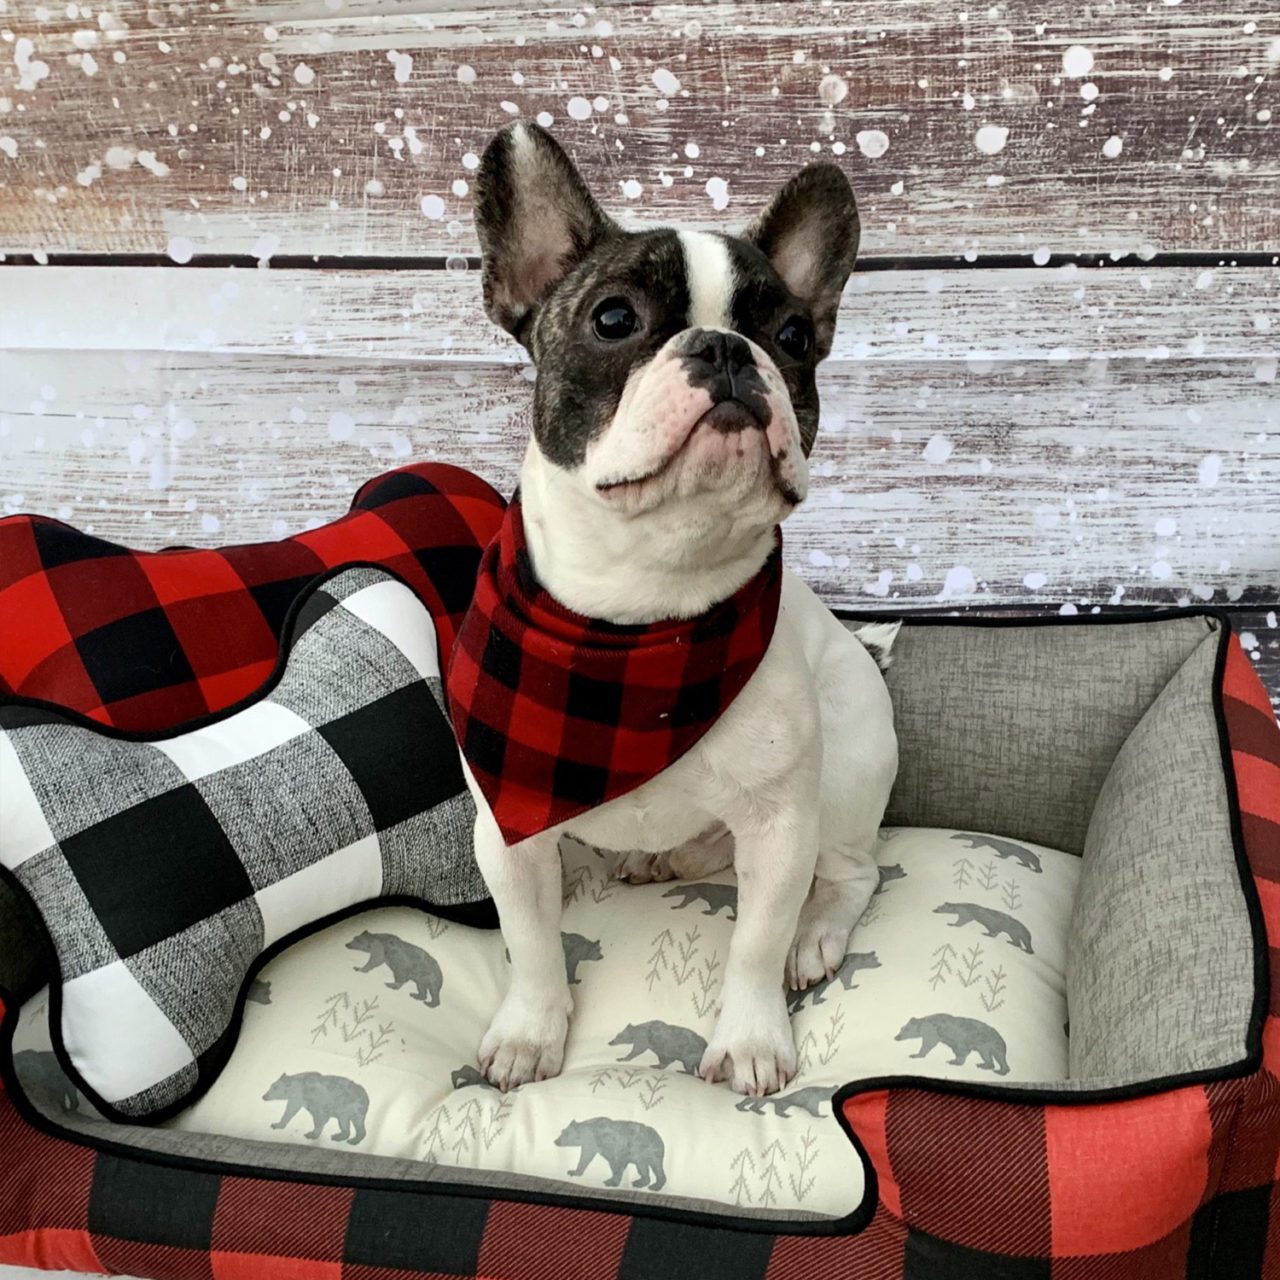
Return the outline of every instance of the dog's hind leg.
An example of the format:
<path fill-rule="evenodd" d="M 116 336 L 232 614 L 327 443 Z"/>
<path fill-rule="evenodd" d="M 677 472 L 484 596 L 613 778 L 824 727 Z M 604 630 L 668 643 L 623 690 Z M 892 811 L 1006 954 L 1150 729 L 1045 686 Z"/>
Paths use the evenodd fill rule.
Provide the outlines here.
<path fill-rule="evenodd" d="M 658 853 L 635 851 L 620 854 L 614 871 L 615 877 L 632 884 L 643 884 L 678 879 L 699 880 L 723 870 L 732 863 L 734 846 L 732 833 L 724 823 L 716 821 L 694 838 L 669 851 Z"/>

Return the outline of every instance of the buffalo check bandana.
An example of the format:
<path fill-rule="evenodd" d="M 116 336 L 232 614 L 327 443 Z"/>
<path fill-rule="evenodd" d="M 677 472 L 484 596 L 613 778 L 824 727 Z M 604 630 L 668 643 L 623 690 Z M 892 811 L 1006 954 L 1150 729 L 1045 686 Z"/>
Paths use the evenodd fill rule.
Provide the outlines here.
<path fill-rule="evenodd" d="M 457 742 L 507 842 L 513 845 L 639 787 L 676 761 L 706 733 L 751 678 L 771 642 L 778 614 L 782 579 L 781 533 L 764 567 L 734 595 L 698 617 L 625 627 L 583 617 L 556 602 L 534 576 L 517 495 L 507 510 L 498 536 L 483 555 L 475 596 L 461 626 L 448 671 L 447 692 Z"/>

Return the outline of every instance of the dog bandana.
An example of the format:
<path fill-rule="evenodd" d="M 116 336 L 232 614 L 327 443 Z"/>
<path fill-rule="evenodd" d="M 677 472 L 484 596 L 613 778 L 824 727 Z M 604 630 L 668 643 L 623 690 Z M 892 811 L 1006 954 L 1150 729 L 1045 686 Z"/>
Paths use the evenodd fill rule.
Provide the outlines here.
<path fill-rule="evenodd" d="M 706 733 L 750 679 L 770 644 L 778 615 L 782 577 L 781 536 L 762 570 L 732 597 L 696 618 L 625 627 L 587 618 L 557 603 L 534 576 L 517 495 L 508 509 L 498 535 L 483 554 L 476 592 L 459 632 L 448 670 L 447 695 L 456 740 L 509 846 L 637 788 L 676 761 Z"/>

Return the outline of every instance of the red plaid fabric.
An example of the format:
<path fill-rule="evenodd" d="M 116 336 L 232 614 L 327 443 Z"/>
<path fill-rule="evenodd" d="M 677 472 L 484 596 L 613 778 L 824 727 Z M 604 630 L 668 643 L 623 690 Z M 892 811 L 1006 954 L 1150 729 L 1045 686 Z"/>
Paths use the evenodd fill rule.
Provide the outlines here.
<path fill-rule="evenodd" d="M 78 531 L 58 521 L 26 515 L 0 519 L 0 697 L 6 693 L 53 702 L 125 731 L 157 732 L 226 708 L 253 692 L 275 667 L 278 637 L 290 605 L 305 585 L 324 571 L 351 562 L 373 562 L 394 571 L 417 592 L 436 620 L 442 655 L 447 653 L 471 598 L 480 554 L 499 528 L 504 504 L 492 487 L 463 469 L 435 463 L 409 466 L 374 479 L 360 488 L 346 517 L 281 541 L 205 550 L 134 551 Z"/>
<path fill-rule="evenodd" d="M 39 1121 L 16 1094 L 0 1090 L 0 1263 L 187 1280 L 572 1280 L 888 1280 L 1280 1280 L 1280 795 L 1280 734 L 1260 683 L 1243 651 L 1231 640 L 1218 691 L 1230 749 L 1243 845 L 1265 924 L 1273 979 L 1258 1068 L 1232 1079 L 1127 1100 L 1046 1105 L 1030 1094 L 1015 1099 L 873 1082 L 848 1093 L 842 1113 L 876 1172 L 875 1213 L 857 1235 L 771 1235 L 704 1220 L 676 1221 L 608 1212 L 596 1204 L 536 1204 L 453 1192 L 430 1183 L 390 1190 L 387 1184 L 319 1185 L 245 1169 L 196 1167 L 119 1148 L 97 1151 Z M 16 1004 L 0 999 L 8 1037 L 16 1020 Z"/>
<path fill-rule="evenodd" d="M 781 535 L 763 570 L 728 600 L 696 618 L 620 627 L 580 616 L 556 602 L 535 578 L 517 497 L 508 508 L 499 536 L 484 555 L 472 605 L 463 622 L 448 670 L 447 691 L 456 738 L 509 846 L 641 786 L 687 752 L 707 731 L 750 679 L 767 649 L 776 624 L 781 590 Z"/>

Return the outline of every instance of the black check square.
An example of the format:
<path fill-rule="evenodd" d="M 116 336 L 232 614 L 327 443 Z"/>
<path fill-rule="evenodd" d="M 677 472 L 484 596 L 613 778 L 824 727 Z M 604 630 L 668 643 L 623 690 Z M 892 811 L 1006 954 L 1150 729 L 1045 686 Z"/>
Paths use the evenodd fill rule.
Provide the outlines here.
<path fill-rule="evenodd" d="M 188 784 L 142 802 L 62 841 L 63 855 L 98 920 L 121 957 L 125 959 L 252 895 L 253 887 L 227 836 L 194 786 Z M 140 899 L 136 889 L 141 883 L 149 886 L 146 899 Z"/>
<path fill-rule="evenodd" d="M 221 1178 L 215 1174 L 156 1165 L 99 1151 L 95 1163 L 89 1199 L 87 1225 L 90 1232 L 123 1240 L 206 1252 L 210 1248 Z"/>
<path fill-rule="evenodd" d="M 444 608 L 451 613 L 463 613 L 470 604 L 473 596 L 482 550 L 474 546 L 461 545 L 426 548 L 414 552 L 416 560 L 437 588 Z"/>
<path fill-rule="evenodd" d="M 424 1195 L 420 1192 L 357 1189 L 351 1206 L 343 1256 L 343 1264 L 438 1275 L 476 1276 L 489 1203 L 481 1197 Z"/>
<path fill-rule="evenodd" d="M 909 1229 L 904 1254 L 902 1280 L 1052 1280 L 1052 1261 L 1048 1258 L 1018 1257 L 964 1247 L 913 1229 Z"/>
<path fill-rule="evenodd" d="M 278 635 L 282 631 L 284 622 L 290 608 L 308 584 L 313 581 L 320 571 L 276 581 L 249 586 L 249 592 L 272 631 Z"/>
<path fill-rule="evenodd" d="M 500 776 L 503 770 L 507 740 L 505 736 L 473 716 L 467 720 L 463 741 L 464 752 L 467 759 L 475 769 L 495 777 Z"/>
<path fill-rule="evenodd" d="M 522 657 L 520 647 L 496 628 L 492 628 L 487 635 L 481 661 L 481 668 L 489 676 L 505 687 L 514 691 L 519 689 Z"/>
<path fill-rule="evenodd" d="M 624 687 L 620 683 L 595 679 L 572 670 L 569 674 L 565 711 L 568 716 L 610 726 L 621 724 Z"/>
<path fill-rule="evenodd" d="M 609 770 L 605 767 L 581 763 L 560 757 L 555 761 L 553 788 L 555 796 L 571 798 L 590 804 L 602 803 L 607 794 L 610 778 Z"/>
<path fill-rule="evenodd" d="M 1198 1210 L 1193 1220 L 1188 1255 L 1188 1276 L 1212 1276 L 1214 1280 L 1251 1280 L 1265 1274 L 1265 1257 L 1273 1187 L 1263 1186 L 1240 1191 L 1222 1193 Z M 1220 1247 L 1221 1241 L 1232 1241 L 1230 1249 Z"/>
<path fill-rule="evenodd" d="M 719 679 L 711 679 L 698 683 L 688 684 L 681 687 L 671 715 L 670 725 L 672 729 L 680 729 L 713 719 L 719 711 L 721 694 Z"/>
<path fill-rule="evenodd" d="M 377 830 L 389 828 L 464 791 L 466 786 L 452 731 L 426 683 L 421 681 L 390 693 L 317 730 L 339 756 L 363 794 Z"/>
<path fill-rule="evenodd" d="M 65 564 L 72 564 L 89 559 L 112 558 L 132 554 L 127 548 L 84 535 L 80 531 L 59 523 L 36 520 L 31 527 L 42 568 L 45 572 Z"/>
<path fill-rule="evenodd" d="M 103 703 L 110 703 L 154 692 L 157 688 L 193 681 L 196 677 L 185 655 L 184 649 L 163 608 L 157 607 L 127 616 L 77 637 L 74 644 Z M 139 653 L 153 656 L 145 665 L 138 661 Z"/>
<path fill-rule="evenodd" d="M 699 1280 L 765 1280 L 775 1240 L 768 1234 L 709 1228 L 701 1225 L 671 1222 L 638 1217 L 633 1220 L 619 1264 L 616 1280 L 672 1280 L 676 1277 L 695 1277 Z"/>

